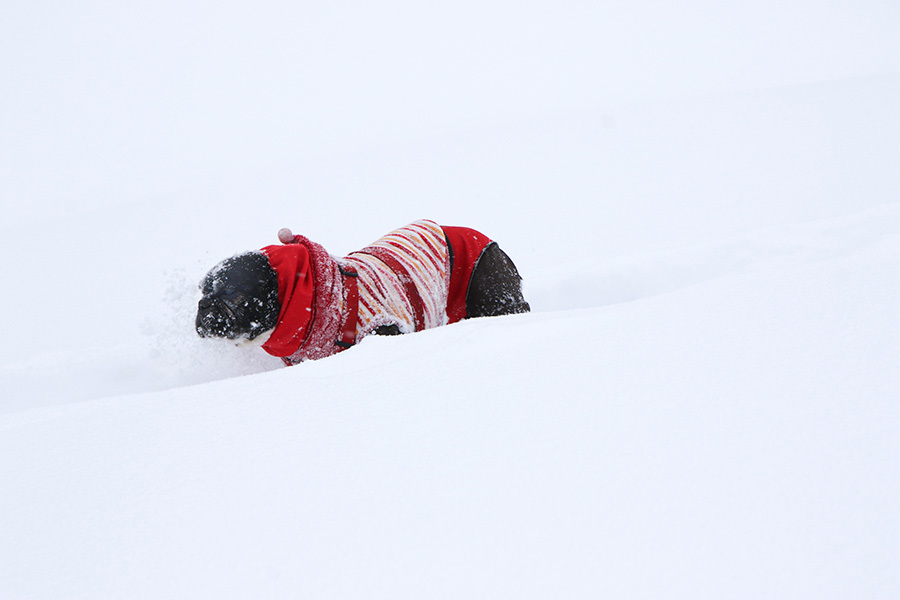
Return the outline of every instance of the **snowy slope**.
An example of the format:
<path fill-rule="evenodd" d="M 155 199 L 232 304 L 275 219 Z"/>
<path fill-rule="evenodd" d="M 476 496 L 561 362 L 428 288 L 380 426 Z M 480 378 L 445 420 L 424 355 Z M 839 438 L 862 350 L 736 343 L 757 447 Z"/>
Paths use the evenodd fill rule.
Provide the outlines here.
<path fill-rule="evenodd" d="M 152 394 L 118 397 L 8 415 L 4 420 L 0 448 L 4 484 L 0 573 L 9 597 L 562 597 L 891 597 L 900 589 L 897 499 L 900 490 L 897 391 L 900 387 L 896 262 L 900 247 L 897 209 L 842 224 L 881 230 L 880 218 L 894 220 L 893 231 L 834 256 L 820 248 L 808 259 L 764 266 L 623 304 L 471 322 L 402 338 L 374 339 L 335 358 L 295 368 Z"/>
<path fill-rule="evenodd" d="M 669 7 L 643 0 L 631 3 L 456 3 L 453 10 L 409 4 L 256 5 L 162 2 L 144 6 L 19 4 L 0 23 L 0 68 L 13 93 L 0 97 L 0 275 L 6 340 L 0 351 L 0 598 L 894 598 L 900 596 L 900 266 L 900 8 L 874 0 L 846 6 L 797 1 L 738 7 L 694 0 Z M 520 266 L 534 313 L 465 323 L 397 338 L 375 338 L 333 358 L 288 369 L 267 355 L 197 338 L 191 331 L 198 279 L 223 256 L 274 242 L 277 229 L 288 225 L 341 255 L 419 217 L 480 228 L 499 241 Z"/>

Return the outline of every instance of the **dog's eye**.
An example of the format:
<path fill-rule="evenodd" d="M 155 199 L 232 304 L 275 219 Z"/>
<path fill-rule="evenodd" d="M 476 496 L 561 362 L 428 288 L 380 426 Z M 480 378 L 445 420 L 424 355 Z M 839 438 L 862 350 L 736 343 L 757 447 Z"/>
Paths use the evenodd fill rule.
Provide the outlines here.
<path fill-rule="evenodd" d="M 233 310 L 238 308 L 247 304 L 244 294 L 237 290 L 223 290 L 220 299 L 222 302 Z"/>

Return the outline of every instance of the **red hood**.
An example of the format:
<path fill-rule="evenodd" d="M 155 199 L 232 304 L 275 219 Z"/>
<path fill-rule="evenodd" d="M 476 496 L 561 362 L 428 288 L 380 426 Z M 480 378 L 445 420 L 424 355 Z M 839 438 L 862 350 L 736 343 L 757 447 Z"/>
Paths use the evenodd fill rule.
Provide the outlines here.
<path fill-rule="evenodd" d="M 292 362 L 320 358 L 335 353 L 334 342 L 340 334 L 343 287 L 338 265 L 322 246 L 298 234 L 292 243 L 264 247 L 261 251 L 266 255 L 277 274 L 279 299 L 281 306 L 278 322 L 270 337 L 262 347 L 269 354 L 285 358 L 290 357 Z"/>

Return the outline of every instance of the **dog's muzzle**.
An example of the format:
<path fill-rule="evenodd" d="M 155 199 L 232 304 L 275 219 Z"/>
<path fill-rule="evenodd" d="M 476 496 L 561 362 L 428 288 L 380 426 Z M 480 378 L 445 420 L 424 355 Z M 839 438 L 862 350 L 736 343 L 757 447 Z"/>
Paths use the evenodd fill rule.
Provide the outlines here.
<path fill-rule="evenodd" d="M 224 303 L 213 298 L 204 297 L 199 302 L 195 325 L 197 333 L 202 337 L 221 337 L 231 339 L 237 338 L 240 333 L 235 330 L 233 314 Z"/>

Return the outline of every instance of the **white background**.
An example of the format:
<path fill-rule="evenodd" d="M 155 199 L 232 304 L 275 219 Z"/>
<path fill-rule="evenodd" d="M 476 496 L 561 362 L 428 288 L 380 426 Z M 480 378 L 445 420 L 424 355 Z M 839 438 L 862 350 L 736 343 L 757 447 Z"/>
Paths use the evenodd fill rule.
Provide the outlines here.
<path fill-rule="evenodd" d="M 896 598 L 900 592 L 899 294 L 900 290 L 900 8 L 894 2 L 641 2 L 458 2 L 444 8 L 404 2 L 260 3 L 21 3 L 4 9 L 0 25 L 0 307 L 7 339 L 0 348 L 0 598 L 498 598 Z M 499 242 L 520 266 L 533 314 L 469 322 L 400 338 L 374 339 L 331 359 L 287 369 L 266 354 L 197 339 L 192 330 L 197 281 L 208 268 L 229 254 L 266 245 L 287 225 L 343 255 L 408 222 L 422 217 L 480 229 Z"/>

